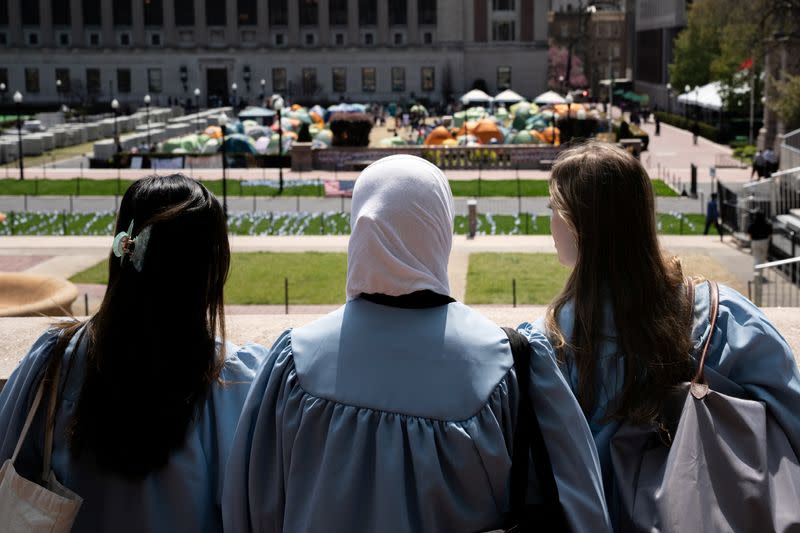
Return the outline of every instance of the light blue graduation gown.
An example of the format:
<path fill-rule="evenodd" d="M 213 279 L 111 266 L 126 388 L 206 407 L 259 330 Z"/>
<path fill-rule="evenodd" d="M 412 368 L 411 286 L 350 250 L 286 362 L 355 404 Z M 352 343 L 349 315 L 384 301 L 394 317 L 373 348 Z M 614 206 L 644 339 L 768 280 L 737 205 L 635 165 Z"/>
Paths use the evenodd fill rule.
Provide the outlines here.
<path fill-rule="evenodd" d="M 340 531 L 367 532 L 408 532 L 481 531 L 500 526 L 509 501 L 512 432 L 517 409 L 518 389 L 507 337 L 500 328 L 466 306 L 455 303 L 427 309 L 400 309 L 358 299 L 306 326 L 283 333 L 260 370 L 244 408 L 228 466 L 223 497 L 223 514 L 226 531 L 291 532 Z M 552 460 L 561 500 L 575 531 L 602 531 L 609 527 L 598 462 L 589 428 L 553 357 L 552 349 L 543 335 L 532 335 L 532 399 Z"/>
<path fill-rule="evenodd" d="M 716 373 L 740 386 L 753 399 L 763 401 L 786 433 L 796 453 L 800 454 L 800 372 L 787 342 L 757 307 L 736 291 L 721 284 L 718 321 L 706 361 L 707 372 Z M 608 404 L 616 397 L 624 382 L 624 361 L 617 355 L 616 332 L 610 306 L 606 306 L 603 329 L 604 337 L 599 346 L 596 389 L 598 401 L 589 422 L 602 466 L 605 490 L 609 503 L 614 492 L 611 465 L 610 442 L 621 423 L 617 421 L 604 420 Z M 708 283 L 695 286 L 694 324 L 692 334 L 694 353 L 699 354 L 710 331 Z M 575 393 L 578 389 L 578 373 L 572 353 L 566 353 L 566 361 L 560 368 Z M 574 325 L 574 307 L 569 303 L 563 307 L 558 319 L 566 338 L 571 338 Z M 528 335 L 539 335 L 544 329 L 543 318 L 533 323 L 522 323 L 518 329 Z"/>
<path fill-rule="evenodd" d="M 109 531 L 124 533 L 192 531 L 212 533 L 222 531 L 220 508 L 224 468 L 240 411 L 256 369 L 267 350 L 252 345 L 238 349 L 231 344 L 227 344 L 227 356 L 219 380 L 214 382 L 195 422 L 190 424 L 184 447 L 175 451 L 165 467 L 148 475 L 142 482 L 130 482 L 98 470 L 90 458 L 72 459 L 65 436 L 65 429 L 75 410 L 85 368 L 85 347 L 75 349 L 77 334 L 65 354 L 61 375 L 62 383 L 67 373 L 67 359 L 71 351 L 76 357 L 65 386 L 55 425 L 52 467 L 59 481 L 85 499 L 72 530 L 79 533 Z M 44 334 L 20 363 L 0 393 L 0 462 L 11 457 L 48 359 L 58 335 L 51 331 Z M 16 464 L 18 471 L 30 479 L 38 479 L 42 464 L 43 430 L 43 408 L 27 437 Z M 159 369 L 142 369 L 142 394 L 147 394 L 147 374 Z"/>

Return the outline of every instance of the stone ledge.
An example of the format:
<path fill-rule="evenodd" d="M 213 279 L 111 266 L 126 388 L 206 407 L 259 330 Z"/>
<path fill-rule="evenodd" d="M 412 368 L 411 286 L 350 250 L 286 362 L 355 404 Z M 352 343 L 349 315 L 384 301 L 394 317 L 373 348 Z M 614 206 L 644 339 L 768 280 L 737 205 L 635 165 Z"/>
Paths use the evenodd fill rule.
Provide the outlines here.
<path fill-rule="evenodd" d="M 4 383 L 20 360 L 27 352 L 35 340 L 52 324 L 59 319 L 53 317 L 38 317 L 34 318 L 0 318 L 0 383 Z M 299 314 L 289 315 L 228 315 L 226 319 L 228 330 L 228 339 L 236 344 L 255 343 L 270 346 L 277 336 L 286 328 L 301 326 L 319 317 L 321 315 Z M 787 340 L 800 364 L 800 314 L 796 308 L 768 308 L 763 311 Z M 524 321 L 531 321 L 543 315 L 544 306 L 528 306 L 515 308 L 479 306 L 478 310 L 490 319 L 501 325 L 514 326 Z"/>

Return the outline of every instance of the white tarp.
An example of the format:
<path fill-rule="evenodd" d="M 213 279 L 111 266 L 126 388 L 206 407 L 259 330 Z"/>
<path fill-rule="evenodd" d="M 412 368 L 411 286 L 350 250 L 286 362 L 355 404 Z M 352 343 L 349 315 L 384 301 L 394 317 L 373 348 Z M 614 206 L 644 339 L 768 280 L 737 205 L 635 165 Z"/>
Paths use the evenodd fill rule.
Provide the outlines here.
<path fill-rule="evenodd" d="M 700 107 L 717 111 L 721 110 L 723 106 L 722 93 L 722 82 L 716 81 L 703 86 L 693 89 L 686 93 L 682 94 L 677 97 L 678 102 L 687 105 L 694 105 Z M 744 94 L 748 92 L 749 88 L 746 84 L 732 91 L 737 94 Z"/>
<path fill-rule="evenodd" d="M 565 98 L 553 91 L 548 91 L 541 94 L 534 99 L 534 103 L 538 105 L 561 104 L 567 103 L 566 102 Z"/>
<path fill-rule="evenodd" d="M 510 89 L 508 89 L 494 96 L 494 102 L 509 103 L 515 103 L 526 100 L 521 95 Z"/>
<path fill-rule="evenodd" d="M 483 91 L 477 89 L 473 89 L 467 93 L 462 96 L 460 100 L 462 104 L 479 103 L 490 103 L 493 101 L 492 97 Z"/>

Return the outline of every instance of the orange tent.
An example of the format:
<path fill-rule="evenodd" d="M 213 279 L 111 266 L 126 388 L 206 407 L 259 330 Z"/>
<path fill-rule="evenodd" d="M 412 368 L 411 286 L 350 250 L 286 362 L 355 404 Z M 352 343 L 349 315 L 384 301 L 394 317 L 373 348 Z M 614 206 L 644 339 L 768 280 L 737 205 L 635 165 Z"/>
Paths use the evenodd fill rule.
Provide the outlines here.
<path fill-rule="evenodd" d="M 454 140 L 450 133 L 444 126 L 439 126 L 433 129 L 424 142 L 425 145 L 439 145 L 443 144 L 447 140 Z"/>
<path fill-rule="evenodd" d="M 312 112 L 309 112 L 309 116 L 312 120 L 315 123 L 320 126 L 324 126 L 324 121 L 322 117 L 314 111 L 310 111 Z"/>
<path fill-rule="evenodd" d="M 473 130 L 469 132 L 477 137 L 482 144 L 489 144 L 492 139 L 496 139 L 497 142 L 502 143 L 504 142 L 504 136 L 494 121 L 490 119 L 481 119 L 476 125 Z"/>
<path fill-rule="evenodd" d="M 210 126 L 205 129 L 204 134 L 210 138 L 218 139 L 222 138 L 222 129 L 218 126 Z"/>
<path fill-rule="evenodd" d="M 557 104 L 553 106 L 554 111 L 558 113 L 559 115 L 566 116 L 568 112 L 574 117 L 578 111 L 585 111 L 586 109 L 584 105 L 580 103 L 574 103 L 570 105 L 566 104 Z"/>
<path fill-rule="evenodd" d="M 546 128 L 542 131 L 540 135 L 544 142 L 549 144 L 553 144 L 560 145 L 560 132 L 559 128 L 555 128 L 551 126 Z M 554 135 L 555 137 L 555 143 L 554 140 Z"/>

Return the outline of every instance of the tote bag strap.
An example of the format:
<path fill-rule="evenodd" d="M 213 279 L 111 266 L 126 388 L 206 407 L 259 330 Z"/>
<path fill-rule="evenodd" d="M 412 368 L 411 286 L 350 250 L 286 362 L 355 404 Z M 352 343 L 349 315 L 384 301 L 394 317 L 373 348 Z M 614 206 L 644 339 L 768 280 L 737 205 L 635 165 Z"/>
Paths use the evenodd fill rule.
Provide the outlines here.
<path fill-rule="evenodd" d="M 691 393 L 696 399 L 701 399 L 708 394 L 709 388 L 705 380 L 704 371 L 706 358 L 712 342 L 715 330 L 719 309 L 719 289 L 716 282 L 708 280 L 709 292 L 709 333 L 704 344 L 698 363 L 697 371 L 691 382 Z"/>
<path fill-rule="evenodd" d="M 42 398 L 44 386 L 44 379 L 42 379 L 37 388 L 37 391 L 28 413 L 17 443 L 11 459 L 12 464 L 14 464 L 20 451 L 37 411 Z"/>
<path fill-rule="evenodd" d="M 43 452 L 43 460 L 41 480 L 45 483 L 49 477 L 51 466 L 51 461 L 55 420 L 55 414 L 57 409 L 58 393 L 60 379 L 61 357 L 60 355 L 54 365 L 53 372 L 51 377 L 47 413 L 45 436 Z"/>

